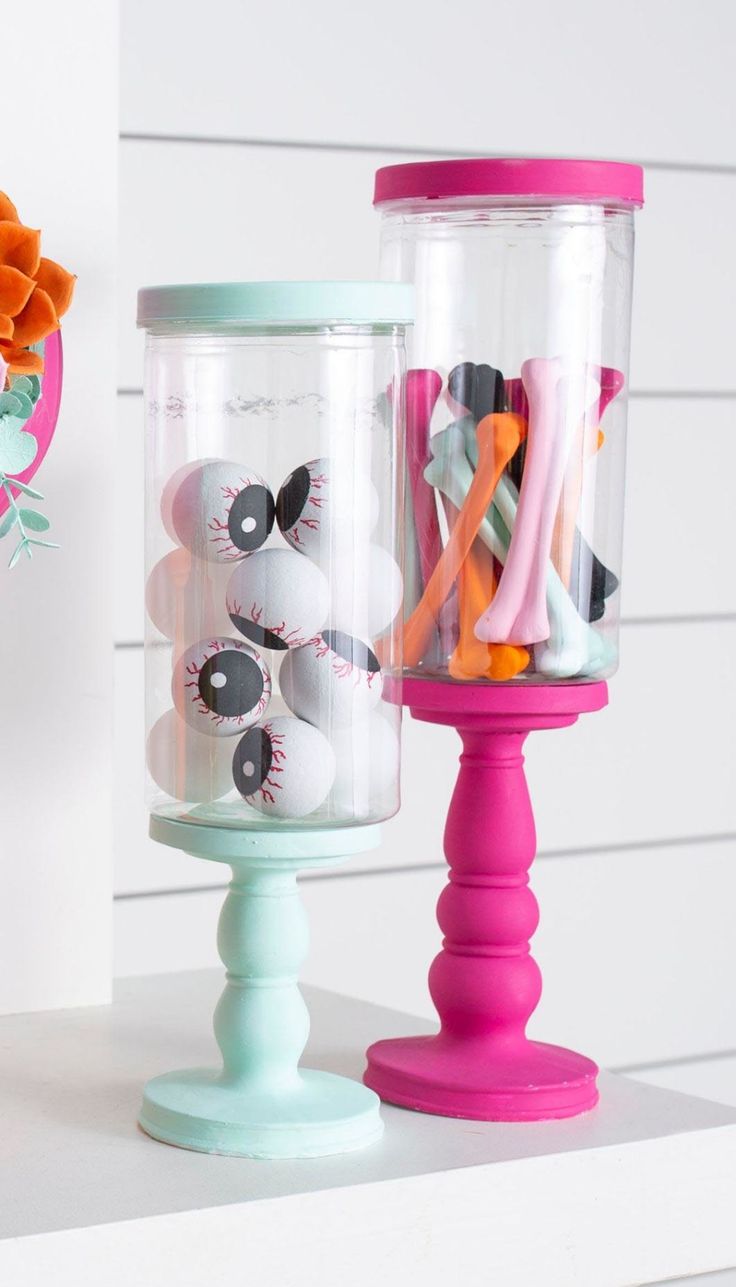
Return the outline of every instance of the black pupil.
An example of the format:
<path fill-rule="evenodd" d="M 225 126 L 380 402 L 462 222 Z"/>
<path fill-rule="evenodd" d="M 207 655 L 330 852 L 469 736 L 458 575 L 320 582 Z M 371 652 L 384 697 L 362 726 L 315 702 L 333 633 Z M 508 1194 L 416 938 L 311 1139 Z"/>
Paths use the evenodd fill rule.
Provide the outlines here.
<path fill-rule="evenodd" d="M 270 736 L 264 728 L 255 727 L 248 730 L 238 743 L 233 758 L 232 770 L 235 786 L 245 796 L 249 796 L 259 789 L 268 776 L 272 761 L 272 745 Z"/>
<path fill-rule="evenodd" d="M 258 549 L 268 537 L 273 526 L 275 514 L 275 503 L 270 489 L 260 484 L 253 484 L 245 487 L 236 497 L 231 506 L 228 517 L 228 529 L 231 542 L 237 549 L 248 552 Z"/>
<path fill-rule="evenodd" d="M 200 697 L 209 710 L 220 716 L 232 718 L 246 715 L 253 711 L 258 704 L 263 693 L 264 684 L 262 671 L 252 656 L 233 648 L 215 655 L 207 660 L 200 670 L 198 684 Z"/>
<path fill-rule="evenodd" d="M 295 470 L 279 490 L 276 502 L 276 516 L 279 528 L 283 532 L 287 531 L 295 525 L 303 511 L 310 491 L 311 483 L 310 473 L 307 466 L 301 466 Z"/>
<path fill-rule="evenodd" d="M 338 630 L 329 630 L 322 633 L 322 637 L 332 651 L 351 664 L 370 673 L 376 673 L 380 671 L 380 664 L 375 654 L 363 641 Z"/>
<path fill-rule="evenodd" d="M 487 364 L 477 364 L 466 362 L 455 367 L 448 378 L 448 388 L 453 399 L 466 408 L 477 422 L 488 414 L 505 411 L 507 406 L 504 380 L 501 372 Z"/>
<path fill-rule="evenodd" d="M 279 651 L 285 651 L 289 646 L 281 637 L 270 630 L 234 612 L 230 612 L 229 616 L 233 625 L 243 637 L 259 647 Z"/>

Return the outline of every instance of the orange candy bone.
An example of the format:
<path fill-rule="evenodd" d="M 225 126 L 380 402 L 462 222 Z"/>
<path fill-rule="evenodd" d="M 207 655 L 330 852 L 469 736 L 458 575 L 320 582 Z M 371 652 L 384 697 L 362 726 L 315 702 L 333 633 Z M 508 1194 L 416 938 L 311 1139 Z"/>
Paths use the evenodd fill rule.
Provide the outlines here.
<path fill-rule="evenodd" d="M 459 680 L 486 678 L 497 680 L 508 680 L 527 667 L 530 659 L 529 652 L 521 646 L 483 643 L 475 637 L 474 627 L 476 620 L 495 592 L 496 582 L 492 554 L 480 541 L 475 541 L 460 569 L 458 576 L 459 618 L 460 638 L 449 663 L 449 671 L 452 677 Z"/>
<path fill-rule="evenodd" d="M 417 666 L 424 654 L 441 608 L 467 557 L 481 523 L 490 505 L 501 474 L 514 454 L 526 432 L 526 421 L 516 413 L 502 412 L 486 416 L 477 424 L 478 465 L 454 527 L 427 584 L 422 598 L 404 626 L 404 664 L 409 667 Z"/>

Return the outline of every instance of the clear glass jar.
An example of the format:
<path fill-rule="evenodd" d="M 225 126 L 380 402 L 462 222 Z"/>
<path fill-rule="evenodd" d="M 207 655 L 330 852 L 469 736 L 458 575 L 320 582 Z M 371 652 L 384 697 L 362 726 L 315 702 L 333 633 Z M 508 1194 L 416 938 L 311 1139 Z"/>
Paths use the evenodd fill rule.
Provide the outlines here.
<path fill-rule="evenodd" d="M 433 162 L 387 167 L 377 173 L 375 201 L 381 215 L 381 276 L 416 285 L 416 311 L 407 378 L 407 486 L 404 653 L 406 674 L 449 681 L 549 683 L 598 680 L 612 674 L 617 665 L 630 324 L 635 210 L 642 202 L 641 168 L 616 163 L 488 159 Z"/>
<path fill-rule="evenodd" d="M 161 287 L 140 291 L 138 321 L 147 330 L 145 375 L 146 453 L 146 704 L 148 803 L 156 816 L 237 828 L 266 829 L 361 825 L 387 818 L 398 809 L 402 590 L 400 538 L 403 501 L 403 384 L 405 376 L 405 329 L 412 316 L 412 288 L 382 283 L 301 283 Z"/>

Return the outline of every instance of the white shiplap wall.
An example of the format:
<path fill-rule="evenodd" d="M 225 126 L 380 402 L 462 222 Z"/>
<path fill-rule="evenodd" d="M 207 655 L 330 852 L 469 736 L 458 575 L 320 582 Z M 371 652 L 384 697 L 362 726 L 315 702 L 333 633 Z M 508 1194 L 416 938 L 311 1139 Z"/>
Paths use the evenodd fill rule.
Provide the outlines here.
<path fill-rule="evenodd" d="M 118 477 L 141 476 L 141 345 L 133 324 L 136 287 L 156 281 L 375 275 L 378 226 L 370 205 L 373 170 L 398 156 L 514 152 L 598 155 L 647 163 L 647 205 L 639 221 L 635 298 L 622 661 L 608 710 L 567 730 L 530 738 L 528 760 L 542 855 L 533 878 L 543 912 L 534 950 L 545 972 L 545 996 L 534 1021 L 534 1034 L 569 1042 L 618 1067 L 696 1058 L 736 1049 L 736 1006 L 726 982 L 736 968 L 731 910 L 736 899 L 736 806 L 733 729 L 736 718 L 736 584 L 727 555 L 736 548 L 736 386 L 734 321 L 736 164 L 732 127 L 736 102 L 729 59 L 736 27 L 732 4 L 710 0 L 695 9 L 658 0 L 620 0 L 613 14 L 582 0 L 445 4 L 375 0 L 369 10 L 331 0 L 266 7 L 234 0 L 211 0 L 205 15 L 189 2 L 123 0 Z M 432 909 L 443 879 L 440 835 L 458 754 L 453 732 L 405 723 L 403 811 L 386 828 L 382 849 L 342 874 L 305 883 L 314 938 L 306 979 L 427 1013 L 426 967 L 439 942 Z M 117 834 L 117 963 L 120 974 L 212 964 L 222 873 L 148 842 L 142 798 L 142 506 L 129 487 L 118 491 L 116 516 Z"/>

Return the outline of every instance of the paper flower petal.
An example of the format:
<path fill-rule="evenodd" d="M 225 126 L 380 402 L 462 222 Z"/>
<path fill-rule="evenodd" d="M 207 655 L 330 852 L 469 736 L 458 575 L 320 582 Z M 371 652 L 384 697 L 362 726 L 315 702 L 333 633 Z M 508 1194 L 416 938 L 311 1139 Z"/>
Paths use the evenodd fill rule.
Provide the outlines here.
<path fill-rule="evenodd" d="M 53 260 L 41 257 L 35 276 L 37 283 L 49 296 L 55 308 L 57 319 L 62 317 L 67 310 L 71 302 L 76 281 L 76 277 Z"/>
<path fill-rule="evenodd" d="M 5 220 L 9 220 L 19 222 L 19 219 L 16 207 L 5 193 L 0 192 L 0 219 Z"/>
<path fill-rule="evenodd" d="M 59 324 L 57 315 L 51 299 L 45 290 L 36 287 L 25 306 L 14 319 L 13 341 L 17 346 L 24 347 L 38 342 L 57 329 Z"/>
<path fill-rule="evenodd" d="M 16 347 L 7 341 L 0 341 L 0 354 L 7 365 L 8 372 L 19 373 L 30 375 L 35 374 L 43 374 L 44 368 L 44 363 L 41 355 L 28 349 Z"/>
<path fill-rule="evenodd" d="M 36 285 L 35 281 L 17 269 L 7 265 L 0 265 L 0 312 L 15 318 L 17 314 L 21 312 L 33 292 Z"/>
<path fill-rule="evenodd" d="M 28 276 L 34 276 L 39 268 L 41 237 L 40 231 L 29 228 L 15 221 L 3 219 L 0 222 L 0 263 L 16 268 Z"/>
<path fill-rule="evenodd" d="M 0 339 L 12 340 L 13 334 L 13 319 L 7 315 L 0 313 Z"/>

